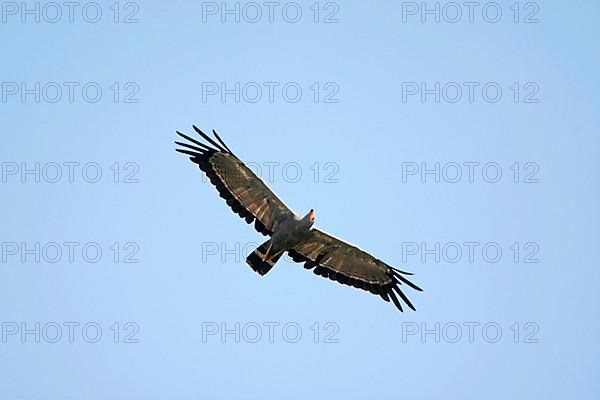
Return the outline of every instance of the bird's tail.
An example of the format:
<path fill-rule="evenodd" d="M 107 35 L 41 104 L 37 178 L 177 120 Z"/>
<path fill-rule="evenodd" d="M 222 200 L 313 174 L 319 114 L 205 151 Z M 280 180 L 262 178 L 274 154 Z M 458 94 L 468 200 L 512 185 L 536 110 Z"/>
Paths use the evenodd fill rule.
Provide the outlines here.
<path fill-rule="evenodd" d="M 262 244 L 250 254 L 246 257 L 246 262 L 253 270 L 261 275 L 264 275 L 269 272 L 282 255 L 283 251 L 276 253 L 270 248 L 268 259 L 265 260 L 265 255 L 271 243 L 270 239 Z"/>

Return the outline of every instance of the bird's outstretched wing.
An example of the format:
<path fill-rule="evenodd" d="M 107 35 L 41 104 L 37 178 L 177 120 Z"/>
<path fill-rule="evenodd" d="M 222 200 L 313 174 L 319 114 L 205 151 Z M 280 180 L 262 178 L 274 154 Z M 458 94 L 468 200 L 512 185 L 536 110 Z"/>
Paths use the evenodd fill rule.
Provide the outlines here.
<path fill-rule="evenodd" d="M 413 274 L 401 271 L 390 266 L 360 249 L 317 229 L 312 229 L 311 234 L 307 239 L 287 252 L 295 262 L 305 262 L 304 267 L 308 269 L 314 268 L 314 273 L 321 276 L 380 295 L 387 302 L 392 301 L 399 310 L 403 311 L 401 303 L 397 296 L 412 309 L 416 309 L 399 287 L 404 284 L 418 291 L 423 291 L 404 276 Z"/>
<path fill-rule="evenodd" d="M 232 152 L 214 130 L 213 131 L 216 141 L 204 133 L 194 125 L 194 129 L 208 144 L 201 142 L 178 131 L 177 134 L 189 142 L 174 142 L 185 148 L 177 148 L 176 151 L 189 155 L 191 161 L 198 165 L 218 191 L 221 197 L 225 199 L 230 208 L 249 224 L 255 221 L 255 229 L 264 235 L 272 235 L 279 223 L 294 214 L 291 210 L 270 190 L 262 180 L 258 177 L 240 160 Z"/>

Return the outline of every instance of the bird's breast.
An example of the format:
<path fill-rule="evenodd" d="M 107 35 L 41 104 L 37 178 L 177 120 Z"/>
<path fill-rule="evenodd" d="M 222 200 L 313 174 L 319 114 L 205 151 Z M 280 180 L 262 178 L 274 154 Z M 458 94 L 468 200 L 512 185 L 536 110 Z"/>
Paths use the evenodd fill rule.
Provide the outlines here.
<path fill-rule="evenodd" d="M 286 249 L 292 248 L 305 239 L 305 238 L 309 231 L 300 221 L 290 220 L 282 223 L 274 233 L 272 237 L 273 244 L 279 248 Z"/>

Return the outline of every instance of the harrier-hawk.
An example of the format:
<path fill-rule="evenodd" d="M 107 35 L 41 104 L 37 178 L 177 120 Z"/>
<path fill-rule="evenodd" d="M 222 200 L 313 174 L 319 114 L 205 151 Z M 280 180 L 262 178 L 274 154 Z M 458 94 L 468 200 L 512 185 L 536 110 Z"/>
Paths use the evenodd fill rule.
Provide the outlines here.
<path fill-rule="evenodd" d="M 208 144 L 199 141 L 180 132 L 176 133 L 189 142 L 174 142 L 183 147 L 175 150 L 190 156 L 190 160 L 199 166 L 232 210 L 245 220 L 249 224 L 253 222 L 257 231 L 270 238 L 247 257 L 246 261 L 251 268 L 261 275 L 265 275 L 286 251 L 295 262 L 304 262 L 305 269 L 314 269 L 315 274 L 377 294 L 387 302 L 391 299 L 399 310 L 404 311 L 397 295 L 412 309 L 416 309 L 399 287 L 404 284 L 418 291 L 422 290 L 404 276 L 413 274 L 392 267 L 362 250 L 311 226 L 315 223 L 315 213 L 312 208 L 305 216 L 297 215 L 287 206 L 236 156 L 213 130 L 216 141 L 193 125 L 194 129 Z"/>

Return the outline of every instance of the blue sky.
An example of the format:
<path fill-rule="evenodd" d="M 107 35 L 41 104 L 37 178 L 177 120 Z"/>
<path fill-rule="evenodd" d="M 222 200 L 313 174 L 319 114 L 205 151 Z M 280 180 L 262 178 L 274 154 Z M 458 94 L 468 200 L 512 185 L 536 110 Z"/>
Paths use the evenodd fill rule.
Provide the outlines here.
<path fill-rule="evenodd" d="M 599 239 L 598 19 L 600 7 L 596 2 L 477 3 L 470 22 L 468 7 L 439 2 L 439 23 L 435 21 L 436 2 L 425 2 L 432 14 L 423 11 L 421 2 L 280 2 L 271 10 L 262 3 L 237 2 L 221 2 L 77 3 L 70 19 L 68 6 L 28 3 L 3 2 L 0 29 L 2 42 L 0 125 L 5 140 L 0 148 L 1 173 L 0 354 L 0 386 L 6 399 L 147 398 L 280 398 L 405 396 L 415 398 L 598 398 L 598 272 L 594 253 Z M 407 292 L 418 311 L 401 313 L 379 298 L 316 276 L 284 258 L 265 278 L 254 273 L 242 260 L 264 238 L 231 212 L 193 164 L 174 151 L 175 130 L 191 132 L 191 124 L 218 131 L 232 150 L 255 168 L 281 198 L 298 213 L 316 209 L 318 227 L 360 246 L 392 265 L 415 273 L 414 280 L 425 292 Z"/>

